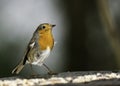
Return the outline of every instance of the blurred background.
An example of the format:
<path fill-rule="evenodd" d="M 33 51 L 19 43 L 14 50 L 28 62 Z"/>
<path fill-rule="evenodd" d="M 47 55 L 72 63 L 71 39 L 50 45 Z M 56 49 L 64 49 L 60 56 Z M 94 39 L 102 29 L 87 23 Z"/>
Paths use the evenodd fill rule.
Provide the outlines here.
<path fill-rule="evenodd" d="M 12 76 L 11 72 L 13 69 L 19 62 L 23 56 L 27 45 L 32 36 L 33 33 L 39 24 L 43 23 L 47 23 L 56 24 L 56 26 L 53 31 L 54 36 L 55 38 L 56 44 L 50 56 L 45 61 L 46 64 L 54 71 L 60 73 L 58 72 L 75 71 L 82 71 L 105 70 L 119 70 L 120 66 L 120 34 L 119 36 L 120 29 L 119 31 L 120 23 L 120 9 L 119 11 L 120 0 L 64 0 L 18 0 L 20 1 L 14 0 L 0 0 L 0 77 L 8 76 Z M 20 72 L 20 75 L 26 75 L 31 73 L 30 66 L 26 65 L 24 69 Z M 43 67 L 40 67 L 34 66 L 34 70 L 38 73 L 41 74 L 46 73 Z"/>

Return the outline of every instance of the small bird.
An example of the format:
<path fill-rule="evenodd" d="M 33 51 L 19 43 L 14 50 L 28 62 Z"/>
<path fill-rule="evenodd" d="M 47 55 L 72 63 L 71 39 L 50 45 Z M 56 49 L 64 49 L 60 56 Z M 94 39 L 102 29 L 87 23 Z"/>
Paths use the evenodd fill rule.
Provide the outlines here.
<path fill-rule="evenodd" d="M 54 72 L 50 70 L 48 66 L 44 63 L 44 61 L 49 55 L 54 46 L 54 40 L 52 32 L 53 27 L 57 26 L 55 25 L 54 25 L 47 23 L 42 23 L 44 24 L 40 24 L 37 28 L 33 34 L 33 36 L 30 41 L 28 45 L 25 53 L 24 56 L 18 65 L 13 69 L 12 74 L 15 74 L 13 73 L 17 74 L 22 70 L 25 65 L 25 64 L 29 63 L 31 66 L 32 69 L 32 63 L 33 65 L 44 66 L 47 70 L 49 75 L 50 74 L 54 74 Z"/>

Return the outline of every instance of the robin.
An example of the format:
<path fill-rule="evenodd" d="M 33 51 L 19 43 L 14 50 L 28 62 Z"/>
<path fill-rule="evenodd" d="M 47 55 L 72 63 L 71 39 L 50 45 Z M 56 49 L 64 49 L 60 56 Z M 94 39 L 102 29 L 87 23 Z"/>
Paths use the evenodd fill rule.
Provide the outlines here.
<path fill-rule="evenodd" d="M 25 64 L 29 63 L 31 66 L 32 69 L 32 63 L 33 65 L 44 66 L 46 68 L 49 74 L 54 74 L 44 62 L 44 61 L 49 55 L 54 46 L 54 39 L 52 33 L 52 28 L 56 26 L 57 25 L 53 25 L 48 23 L 42 23 L 44 24 L 40 24 L 34 33 L 32 38 L 31 39 L 28 45 L 24 56 L 18 65 L 13 69 L 12 74 L 15 74 L 13 73 L 17 74 L 22 70 L 25 65 Z"/>

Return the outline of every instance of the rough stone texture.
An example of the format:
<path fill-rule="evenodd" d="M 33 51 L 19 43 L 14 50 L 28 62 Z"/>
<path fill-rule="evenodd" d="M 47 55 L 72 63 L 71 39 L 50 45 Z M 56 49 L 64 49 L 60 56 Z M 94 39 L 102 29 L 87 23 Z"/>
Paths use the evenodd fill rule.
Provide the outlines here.
<path fill-rule="evenodd" d="M 120 72 L 118 71 L 114 72 L 110 71 L 86 71 L 84 72 L 69 72 L 61 73 L 57 75 L 51 75 L 53 76 L 47 75 L 45 75 L 41 77 L 39 76 L 33 78 L 17 77 L 19 76 L 10 77 L 0 78 L 0 86 L 44 86 L 48 85 L 51 86 L 49 85 L 60 86 L 69 86 L 67 85 L 72 86 L 120 86 Z"/>

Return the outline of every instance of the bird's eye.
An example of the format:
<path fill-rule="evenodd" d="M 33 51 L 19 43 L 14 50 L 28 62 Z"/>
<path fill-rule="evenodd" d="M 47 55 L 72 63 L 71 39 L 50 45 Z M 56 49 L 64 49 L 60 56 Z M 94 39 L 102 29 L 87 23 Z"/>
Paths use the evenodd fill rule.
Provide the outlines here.
<path fill-rule="evenodd" d="M 42 29 L 47 28 L 44 26 L 42 26 Z"/>

